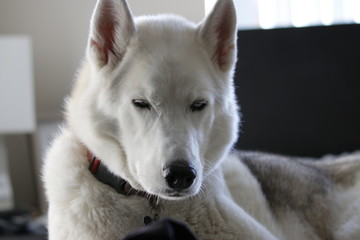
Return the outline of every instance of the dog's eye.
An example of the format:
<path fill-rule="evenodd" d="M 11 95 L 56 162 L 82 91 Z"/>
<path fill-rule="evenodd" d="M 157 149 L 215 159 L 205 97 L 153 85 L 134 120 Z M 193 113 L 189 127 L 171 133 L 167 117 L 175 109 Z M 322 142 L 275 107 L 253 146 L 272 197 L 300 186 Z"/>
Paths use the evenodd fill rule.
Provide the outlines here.
<path fill-rule="evenodd" d="M 136 106 L 138 108 L 142 109 L 146 109 L 150 110 L 151 109 L 151 105 L 150 104 L 147 100 L 141 99 L 136 99 L 132 100 L 132 101 L 135 107 Z"/>
<path fill-rule="evenodd" d="M 202 100 L 197 100 L 192 103 L 190 107 L 191 110 L 194 111 L 200 111 L 204 109 L 207 105 L 208 104 L 206 100 L 200 99 Z"/>

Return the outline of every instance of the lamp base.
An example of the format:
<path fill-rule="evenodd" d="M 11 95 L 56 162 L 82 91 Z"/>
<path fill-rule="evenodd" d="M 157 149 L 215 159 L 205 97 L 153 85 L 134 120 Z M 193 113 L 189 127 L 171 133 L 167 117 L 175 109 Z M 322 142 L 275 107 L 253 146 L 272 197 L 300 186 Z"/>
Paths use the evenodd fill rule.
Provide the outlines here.
<path fill-rule="evenodd" d="M 13 198 L 12 186 L 11 185 L 8 167 L 6 146 L 4 136 L 0 136 L 0 211 L 9 210 L 13 209 L 14 205 Z"/>

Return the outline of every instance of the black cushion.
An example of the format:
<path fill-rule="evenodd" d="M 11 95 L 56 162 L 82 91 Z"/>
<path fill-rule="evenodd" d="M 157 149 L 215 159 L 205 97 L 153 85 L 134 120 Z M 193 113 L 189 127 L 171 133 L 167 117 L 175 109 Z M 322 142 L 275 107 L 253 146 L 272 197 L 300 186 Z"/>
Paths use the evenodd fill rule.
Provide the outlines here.
<path fill-rule="evenodd" d="M 241 134 L 236 147 L 242 149 L 260 150 L 294 155 L 317 156 L 329 153 L 340 153 L 346 151 L 352 151 L 360 148 L 360 25 L 346 25 L 266 30 L 251 30 L 238 32 L 238 59 L 235 78 L 237 89 L 237 94 L 243 116 L 242 121 Z"/>

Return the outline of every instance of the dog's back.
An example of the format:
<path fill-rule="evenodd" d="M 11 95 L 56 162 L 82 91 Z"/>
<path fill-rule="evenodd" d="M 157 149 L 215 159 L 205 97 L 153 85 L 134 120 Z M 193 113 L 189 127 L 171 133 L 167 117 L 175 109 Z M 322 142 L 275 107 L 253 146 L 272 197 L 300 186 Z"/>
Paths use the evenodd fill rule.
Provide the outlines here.
<path fill-rule="evenodd" d="M 327 156 L 320 159 L 294 157 L 258 152 L 236 151 L 235 155 L 248 169 L 256 180 L 275 218 L 283 226 L 287 226 L 283 230 L 287 238 L 296 239 L 305 229 L 308 238 L 315 239 L 360 239 L 360 156 L 359 152 L 337 156 Z M 245 201 L 243 197 L 238 194 L 238 189 L 234 183 L 230 187 L 235 201 L 250 212 L 256 212 L 254 209 L 256 205 L 252 200 Z M 298 228 L 291 226 L 303 221 L 303 229 L 298 232 Z M 233 183 L 234 172 L 226 180 Z M 234 171 L 231 167 L 226 166 L 225 171 Z M 292 233 L 290 229 L 296 229 Z"/>

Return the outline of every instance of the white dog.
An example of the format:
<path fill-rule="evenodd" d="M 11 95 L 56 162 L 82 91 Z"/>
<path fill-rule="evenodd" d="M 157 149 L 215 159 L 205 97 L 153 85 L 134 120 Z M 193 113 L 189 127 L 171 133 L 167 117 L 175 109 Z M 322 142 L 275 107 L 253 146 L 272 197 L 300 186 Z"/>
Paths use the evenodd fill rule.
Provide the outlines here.
<path fill-rule="evenodd" d="M 98 0 L 92 19 L 86 59 L 80 71 L 73 91 L 67 102 L 67 123 L 55 140 L 47 155 L 44 170 L 44 177 L 49 203 L 49 240 L 117 239 L 153 220 L 166 217 L 186 222 L 200 239 L 226 240 L 243 239 L 327 239 L 360 239 L 360 186 L 359 182 L 360 156 L 355 154 L 316 162 L 258 153 L 236 152 L 230 150 L 237 138 L 239 119 L 232 78 L 236 56 L 236 16 L 232 0 L 219 0 L 212 12 L 202 23 L 196 25 L 178 17 L 167 15 L 133 18 L 125 0 Z"/>

